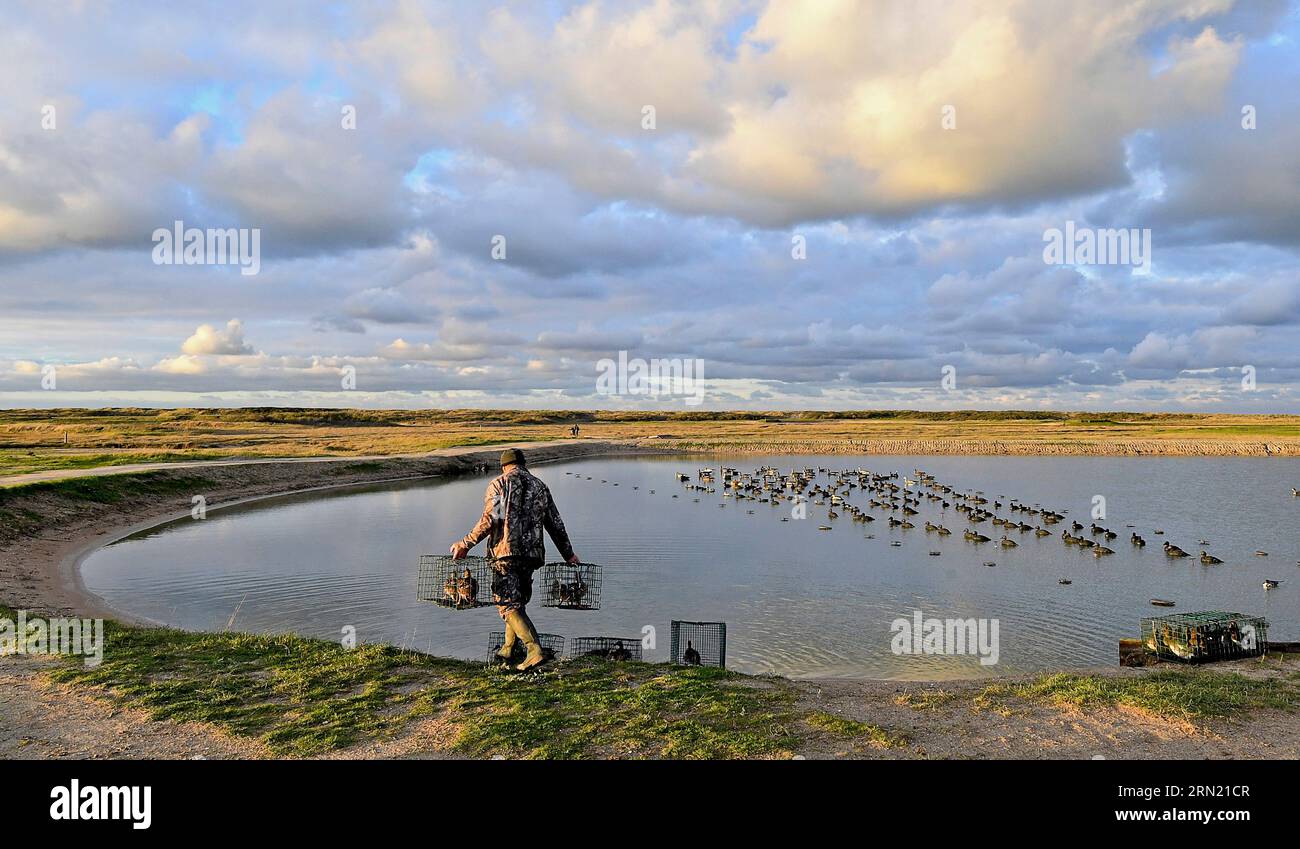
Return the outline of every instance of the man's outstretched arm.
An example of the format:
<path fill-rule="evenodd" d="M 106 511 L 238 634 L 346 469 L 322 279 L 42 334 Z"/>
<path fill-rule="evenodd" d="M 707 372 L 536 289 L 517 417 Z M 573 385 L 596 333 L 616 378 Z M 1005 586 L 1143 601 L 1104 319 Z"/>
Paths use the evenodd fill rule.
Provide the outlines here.
<path fill-rule="evenodd" d="M 462 539 L 451 546 L 452 556 L 458 559 L 467 555 L 468 551 L 489 535 L 490 531 L 499 511 L 500 490 L 497 481 L 493 481 L 489 486 L 486 492 L 483 513 L 473 529 Z"/>

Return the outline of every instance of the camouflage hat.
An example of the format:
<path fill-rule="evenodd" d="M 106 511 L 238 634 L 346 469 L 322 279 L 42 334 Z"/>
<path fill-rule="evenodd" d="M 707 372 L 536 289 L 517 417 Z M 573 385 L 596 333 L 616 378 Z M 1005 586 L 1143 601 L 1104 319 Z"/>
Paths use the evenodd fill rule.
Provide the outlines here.
<path fill-rule="evenodd" d="M 525 465 L 523 452 L 513 447 L 502 452 L 500 459 L 500 463 L 503 469 L 510 465 L 517 465 L 521 466 Z"/>

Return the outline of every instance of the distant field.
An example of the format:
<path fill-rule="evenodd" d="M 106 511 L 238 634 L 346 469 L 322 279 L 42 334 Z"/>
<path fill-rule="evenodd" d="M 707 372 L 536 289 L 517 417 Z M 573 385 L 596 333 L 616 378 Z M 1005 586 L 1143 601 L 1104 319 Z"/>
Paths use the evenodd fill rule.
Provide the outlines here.
<path fill-rule="evenodd" d="M 1188 446 L 1254 444 L 1282 445 L 1285 453 L 1295 453 L 1300 445 L 1300 417 L 1019 411 L 914 412 L 888 411 L 749 413 L 602 413 L 574 411 L 446 410 L 403 411 L 327 409 L 218 409 L 0 410 L 0 475 L 136 463 L 248 458 L 414 454 L 448 447 L 569 438 L 568 426 L 578 423 L 582 437 L 622 441 L 654 440 L 654 444 L 691 450 L 759 450 L 768 444 L 781 451 L 802 444 L 852 448 L 868 441 L 911 441 L 919 453 L 945 446 L 996 445 L 1010 453 L 1085 445 L 1103 446 L 1120 439 L 1151 452 L 1187 453 Z"/>

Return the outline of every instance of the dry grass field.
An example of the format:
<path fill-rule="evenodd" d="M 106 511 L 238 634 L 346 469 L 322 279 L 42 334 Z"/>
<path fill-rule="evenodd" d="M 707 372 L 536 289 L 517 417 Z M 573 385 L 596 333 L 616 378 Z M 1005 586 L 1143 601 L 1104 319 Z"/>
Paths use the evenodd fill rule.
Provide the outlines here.
<path fill-rule="evenodd" d="M 971 411 L 942 413 L 894 411 L 747 413 L 613 413 L 562 411 L 290 409 L 248 408 L 240 409 L 89 409 L 0 411 L 0 475 L 148 462 L 241 458 L 406 455 L 450 447 L 569 438 L 569 425 L 579 424 L 582 437 L 688 451 L 837 453 L 1188 454 L 1300 455 L 1300 416 L 1269 416 Z"/>

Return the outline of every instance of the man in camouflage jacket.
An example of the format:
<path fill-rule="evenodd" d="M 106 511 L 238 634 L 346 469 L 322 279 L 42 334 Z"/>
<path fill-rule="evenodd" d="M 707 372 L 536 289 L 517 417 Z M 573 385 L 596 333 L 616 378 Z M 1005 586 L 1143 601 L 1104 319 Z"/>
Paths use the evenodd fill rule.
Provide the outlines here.
<path fill-rule="evenodd" d="M 526 658 L 514 668 L 518 670 L 533 668 L 545 660 L 535 629 L 525 610 L 532 593 L 532 573 L 543 565 L 545 557 L 544 530 L 548 533 L 564 559 L 570 563 L 578 563 L 563 523 L 547 486 L 526 469 L 522 451 L 509 449 L 501 454 L 502 473 L 487 486 L 482 516 L 468 535 L 451 546 L 452 557 L 462 558 L 483 539 L 488 539 L 488 557 L 493 558 L 494 574 L 492 590 L 499 612 L 506 624 L 505 640 L 498 654 L 504 660 L 510 659 L 516 640 L 521 640 L 528 651 Z"/>

